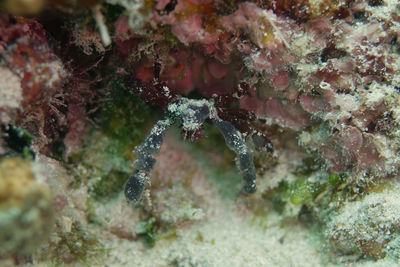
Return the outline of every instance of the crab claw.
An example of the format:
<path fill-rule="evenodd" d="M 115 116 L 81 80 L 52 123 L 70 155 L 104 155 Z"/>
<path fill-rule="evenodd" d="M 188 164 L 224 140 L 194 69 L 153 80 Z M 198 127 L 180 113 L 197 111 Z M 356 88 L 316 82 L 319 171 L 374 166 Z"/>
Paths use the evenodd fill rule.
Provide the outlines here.
<path fill-rule="evenodd" d="M 240 132 L 229 122 L 219 119 L 215 119 L 214 122 L 224 136 L 227 146 L 237 154 L 238 158 L 238 166 L 245 182 L 242 190 L 244 193 L 251 194 L 256 191 L 256 174 L 255 167 L 253 161 L 253 153 L 246 145 L 245 141 L 242 136 Z"/>
<path fill-rule="evenodd" d="M 125 187 L 125 195 L 128 200 L 134 202 L 136 202 L 140 201 L 143 192 L 148 183 L 149 179 L 147 178 L 146 173 L 139 170 L 136 170 L 129 179 Z"/>

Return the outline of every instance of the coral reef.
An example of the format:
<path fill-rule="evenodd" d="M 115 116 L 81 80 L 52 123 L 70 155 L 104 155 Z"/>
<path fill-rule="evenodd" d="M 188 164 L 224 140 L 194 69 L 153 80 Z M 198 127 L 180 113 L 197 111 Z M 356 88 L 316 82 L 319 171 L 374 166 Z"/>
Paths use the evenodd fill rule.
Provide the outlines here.
<path fill-rule="evenodd" d="M 29 255 L 37 250 L 41 243 L 47 239 L 53 227 L 54 220 L 53 199 L 49 188 L 38 172 L 34 170 L 35 164 L 29 162 L 18 158 L 3 159 L 0 163 L 0 254 L 5 255 L 11 252 L 20 255 L 25 256 Z"/>
<path fill-rule="evenodd" d="M 327 233 L 334 247 L 339 250 L 345 250 L 341 253 L 347 253 L 352 250 L 360 251 L 364 254 L 376 258 L 381 258 L 385 257 L 386 253 L 392 253 L 397 250 L 398 246 L 394 241 L 398 238 L 399 226 L 398 193 L 397 195 L 398 182 L 381 185 L 361 201 L 350 202 L 332 215 L 328 225 Z"/>
<path fill-rule="evenodd" d="M 400 152 L 400 4 L 394 0 L 319 0 L 247 1 L 225 0 L 85 0 L 81 1 L 45 0 L 3 0 L 0 6 L 0 265 L 99 265 L 122 266 L 127 264 L 145 266 L 342 266 L 397 266 L 400 258 L 398 196 L 399 184 Z M 181 129 L 165 131 L 177 120 Z"/>

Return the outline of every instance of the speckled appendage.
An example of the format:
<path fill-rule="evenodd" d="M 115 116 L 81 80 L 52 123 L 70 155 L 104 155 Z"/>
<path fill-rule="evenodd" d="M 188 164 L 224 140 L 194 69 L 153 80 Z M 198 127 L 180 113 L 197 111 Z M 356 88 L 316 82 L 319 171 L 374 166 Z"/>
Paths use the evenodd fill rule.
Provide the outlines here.
<path fill-rule="evenodd" d="M 167 129 L 173 124 L 175 118 L 180 118 L 182 122 L 182 126 L 184 130 L 192 131 L 200 128 L 207 118 L 212 119 L 222 133 L 229 148 L 237 154 L 239 162 L 238 166 L 245 182 L 243 189 L 244 193 L 250 194 L 256 192 L 256 178 L 255 169 L 253 161 L 253 153 L 246 145 L 241 133 L 230 123 L 217 117 L 217 113 L 212 101 L 206 100 L 195 100 L 182 98 L 169 104 L 167 111 L 167 118 L 156 123 L 147 137 L 142 144 L 135 149 L 137 153 L 137 158 L 135 162 L 135 171 L 127 182 L 125 189 L 125 195 L 128 200 L 135 202 L 139 201 L 145 188 L 149 182 L 149 175 L 156 161 L 153 155 L 159 152 Z"/>
<path fill-rule="evenodd" d="M 227 145 L 232 150 L 237 154 L 239 162 L 238 166 L 242 174 L 245 184 L 243 188 L 243 191 L 248 194 L 254 193 L 256 190 L 256 178 L 255 167 L 253 161 L 253 153 L 246 145 L 245 141 L 242 136 L 240 132 L 229 122 L 218 119 L 213 121 L 220 130 L 224 137 Z"/>
<path fill-rule="evenodd" d="M 150 133 L 141 145 L 136 148 L 137 156 L 135 163 L 136 170 L 132 175 L 128 181 L 125 187 L 125 195 L 128 200 L 136 202 L 140 200 L 143 192 L 149 181 L 149 173 L 153 168 L 156 161 L 152 155 L 158 153 L 160 150 L 166 131 L 171 124 L 171 120 L 167 119 L 168 120 L 162 120 L 156 123 L 156 124 L 152 129 Z"/>

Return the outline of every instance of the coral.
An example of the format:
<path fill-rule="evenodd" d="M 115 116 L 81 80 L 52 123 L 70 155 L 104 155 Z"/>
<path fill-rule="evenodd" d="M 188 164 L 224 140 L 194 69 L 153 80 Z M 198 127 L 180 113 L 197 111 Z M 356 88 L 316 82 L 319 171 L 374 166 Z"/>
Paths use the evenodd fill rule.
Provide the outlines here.
<path fill-rule="evenodd" d="M 6 257 L 9 253 L 20 255 L 28 255 L 33 252 L 37 251 L 42 242 L 46 240 L 51 231 L 54 219 L 53 199 L 49 188 L 43 179 L 35 170 L 36 164 L 17 158 L 3 159 L 0 163 L 0 241 L 0 254 Z"/>
<path fill-rule="evenodd" d="M 61 9 L 65 11 L 69 11 L 72 9 L 83 7 L 89 7 L 98 4 L 102 1 L 98 0 L 59 0 L 6 0 L 1 2 L 1 7 L 3 8 L 8 12 L 12 14 L 19 15 L 34 15 L 39 13 L 43 11 L 46 7 L 50 6 L 55 7 Z"/>
<path fill-rule="evenodd" d="M 23 20 L 21 17 L 19 23 L 13 24 L 11 15 L 1 14 L 1 33 L 3 42 L 2 45 L 1 56 L 2 60 L 12 72 L 18 74 L 21 80 L 22 94 L 24 99 L 22 105 L 26 107 L 32 104 L 40 99 L 43 102 L 47 100 L 56 92 L 56 88 L 62 84 L 62 79 L 67 75 L 60 61 L 50 50 L 46 37 L 46 33 L 38 22 L 34 20 Z"/>
<path fill-rule="evenodd" d="M 1 110 L 0 121 L 3 124 L 8 124 L 16 118 L 17 111 L 21 105 L 23 99 L 22 94 L 21 81 L 19 77 L 12 72 L 7 68 L 3 66 L 0 66 L 0 110 Z"/>
<path fill-rule="evenodd" d="M 8 73 L 12 73 L 16 76 L 11 76 L 13 83 L 6 83 L 8 87 L 2 87 L 2 93 L 9 98 L 12 94 L 14 98 L 18 96 L 20 105 L 16 108 L 12 109 L 8 107 L 5 114 L 9 117 L 18 122 L 18 126 L 22 126 L 32 134 L 39 137 L 37 144 L 40 149 L 53 142 L 58 138 L 60 130 L 56 129 L 65 123 L 65 118 L 60 110 L 62 105 L 60 92 L 64 82 L 67 77 L 67 73 L 61 61 L 53 52 L 46 38 L 46 33 L 41 25 L 35 19 L 26 19 L 1 13 L 0 18 L 0 31 L 2 38 L 0 56 L 3 72 Z M 12 97 L 8 105 L 13 104 Z"/>
<path fill-rule="evenodd" d="M 333 247 L 343 253 L 362 253 L 377 259 L 383 258 L 389 252 L 397 247 L 396 245 L 391 245 L 391 242 L 396 239 L 399 233 L 399 224 L 400 214 L 398 202 L 399 198 L 397 192 L 398 182 L 381 185 L 373 192 L 364 197 L 363 199 L 348 203 L 331 216 L 328 225 L 326 233 Z"/>
<path fill-rule="evenodd" d="M 123 7 L 126 11 L 128 15 L 128 22 L 130 29 L 136 32 L 142 33 L 144 28 L 150 19 L 151 15 L 150 9 L 154 3 L 152 1 L 136 0 L 131 1 L 125 0 L 106 0 L 107 3 L 115 5 L 119 5 Z"/>
<path fill-rule="evenodd" d="M 13 14 L 26 15 L 30 15 L 39 13 L 44 7 L 47 1 L 45 0 L 22 0 L 12 1 L 6 0 L 8 1 L 3 1 L 1 5 L 4 9 Z"/>

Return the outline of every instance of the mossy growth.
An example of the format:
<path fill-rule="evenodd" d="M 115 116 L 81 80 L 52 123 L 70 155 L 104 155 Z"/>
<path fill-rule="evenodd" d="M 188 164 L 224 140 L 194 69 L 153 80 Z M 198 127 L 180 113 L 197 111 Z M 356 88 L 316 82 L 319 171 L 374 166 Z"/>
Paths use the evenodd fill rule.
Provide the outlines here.
<path fill-rule="evenodd" d="M 312 126 L 311 133 L 315 143 L 316 142 L 317 142 L 329 140 L 332 136 L 332 131 L 334 127 L 333 126 L 331 122 L 327 121 L 324 121 L 319 124 L 313 127 Z"/>
<path fill-rule="evenodd" d="M 151 115 L 151 111 L 148 105 L 141 100 L 141 99 L 125 86 L 122 80 L 117 77 L 110 80 L 106 86 L 107 90 L 104 97 L 106 99 L 100 106 L 100 113 L 98 117 L 103 130 L 106 135 L 117 140 L 122 146 L 129 145 L 137 145 L 143 140 L 146 135 L 146 132 L 142 130 L 147 126 L 152 125 L 150 121 Z"/>
<path fill-rule="evenodd" d="M 251 224 L 255 226 L 257 226 L 263 229 L 263 230 L 267 230 L 267 229 L 269 225 L 268 215 L 270 214 L 266 208 L 261 206 L 257 206 L 255 210 L 251 219 Z"/>
<path fill-rule="evenodd" d="M 123 185 L 124 185 L 129 175 L 130 174 L 122 171 L 113 170 L 108 173 L 107 177 L 103 177 L 96 183 L 94 185 L 91 189 L 91 193 L 94 197 L 96 200 L 109 199 L 114 197 L 123 189 Z"/>
<path fill-rule="evenodd" d="M 180 43 L 179 39 L 173 34 L 170 27 L 162 27 L 158 30 L 161 30 L 163 33 L 164 40 L 168 45 L 169 48 L 173 48 L 177 47 Z"/>
<path fill-rule="evenodd" d="M 329 176 L 328 181 L 331 186 L 336 187 L 344 183 L 347 179 L 347 174 L 345 173 L 333 173 L 333 172 L 329 174 Z"/>
<path fill-rule="evenodd" d="M 123 186 L 133 169 L 134 153 L 131 151 L 144 139 L 148 129 L 152 124 L 150 108 L 127 88 L 124 85 L 121 79 L 116 78 L 109 81 L 106 85 L 106 90 L 104 96 L 104 100 L 100 106 L 96 119 L 101 129 L 92 130 L 90 141 L 87 146 L 82 161 L 90 173 L 88 174 L 90 194 L 97 201 L 106 201 L 114 197 L 123 190 Z"/>
<path fill-rule="evenodd" d="M 292 204 L 298 205 L 306 203 L 306 202 L 311 200 L 320 192 L 324 189 L 324 184 L 323 184 L 319 182 L 311 182 L 307 180 L 303 179 L 300 179 L 290 185 L 290 200 Z"/>
<path fill-rule="evenodd" d="M 319 193 L 323 191 L 326 187 L 327 174 L 323 170 L 324 164 L 316 154 L 312 154 L 304 159 L 303 158 L 302 164 L 298 166 L 295 170 L 293 174 L 297 177 L 296 181 L 290 183 L 285 187 L 288 194 L 288 198 L 292 204 L 299 205 L 303 204 L 315 198 Z"/>
<path fill-rule="evenodd" d="M 64 263 L 86 264 L 89 267 L 89 260 L 93 260 L 103 254 L 104 249 L 101 243 L 94 237 L 88 234 L 88 231 L 84 230 L 80 224 L 76 222 L 73 222 L 70 231 L 62 231 L 62 227 L 58 226 L 57 232 L 58 240 L 56 244 L 51 244 L 55 251 L 53 251 L 56 262 L 56 266 L 59 266 Z"/>
<path fill-rule="evenodd" d="M 139 239 L 143 241 L 146 246 L 151 247 L 149 248 L 154 247 L 157 241 L 166 239 L 175 238 L 176 238 L 176 230 L 174 227 L 170 227 L 166 230 L 164 231 L 160 231 L 160 227 L 154 217 L 151 217 L 147 220 L 138 222 L 136 225 L 135 233 L 138 235 Z"/>
<path fill-rule="evenodd" d="M 88 197 L 86 200 L 86 216 L 88 223 L 95 225 L 102 225 L 102 220 L 98 215 L 96 212 L 96 207 L 97 203 L 95 199 L 92 197 Z"/>
<path fill-rule="evenodd" d="M 305 178 L 322 169 L 323 169 L 324 165 L 323 161 L 315 154 L 317 153 L 312 153 L 314 154 L 311 154 L 307 157 L 303 159 L 301 163 L 295 170 L 293 174 L 297 176 L 298 177 Z"/>
<path fill-rule="evenodd" d="M 149 247 L 154 247 L 156 240 L 156 236 L 154 228 L 155 223 L 155 219 L 153 218 L 148 219 L 150 220 L 145 221 L 141 221 L 136 224 L 136 227 L 135 232 L 144 243 Z"/>
<path fill-rule="evenodd" d="M 291 181 L 285 180 L 280 183 L 277 187 L 263 193 L 263 199 L 271 203 L 274 210 L 281 214 L 285 213 L 286 209 L 292 205 L 299 206 L 303 204 L 302 210 L 308 209 L 314 223 L 316 218 L 321 214 L 327 214 L 332 210 L 335 205 L 330 205 L 333 203 L 342 203 L 347 196 L 348 192 L 347 183 L 347 173 L 335 173 L 326 171 L 324 163 L 317 154 L 309 154 L 298 166 L 293 173 L 295 175 L 295 179 Z"/>
<path fill-rule="evenodd" d="M 229 168 L 221 166 L 220 168 L 215 166 L 210 168 L 209 164 L 207 165 L 204 164 L 205 169 L 206 177 L 211 179 L 211 180 L 216 187 L 217 191 L 219 195 L 223 200 L 232 201 L 236 199 L 243 185 L 243 180 L 239 172 L 235 169 L 233 165 Z"/>
<path fill-rule="evenodd" d="M 3 127 L 0 132 L 4 132 L 4 139 L 8 147 L 13 151 L 11 156 L 22 156 L 24 159 L 31 160 L 34 158 L 34 153 L 31 148 L 32 141 L 34 140 L 34 136 L 24 129 L 14 125 L 10 125 L 7 127 Z"/>
<path fill-rule="evenodd" d="M 96 131 L 92 135 L 89 143 L 85 150 L 85 157 L 83 157 L 82 162 L 86 169 L 85 173 L 89 189 L 89 193 L 92 198 L 97 201 L 107 201 L 115 197 L 120 192 L 123 190 L 123 185 L 128 177 L 132 169 L 131 163 L 132 159 L 132 155 L 127 154 L 133 149 L 123 148 L 118 141 L 118 140 L 110 138 L 100 132 Z M 85 176 L 80 176 L 78 177 L 83 180 L 76 182 L 85 182 Z"/>
<path fill-rule="evenodd" d="M 278 187 L 272 189 L 268 191 L 263 194 L 263 199 L 268 200 L 270 201 L 274 210 L 279 213 L 283 213 L 283 212 L 288 201 L 290 196 L 289 185 L 290 184 L 286 181 L 281 181 L 278 186 Z"/>

